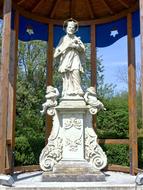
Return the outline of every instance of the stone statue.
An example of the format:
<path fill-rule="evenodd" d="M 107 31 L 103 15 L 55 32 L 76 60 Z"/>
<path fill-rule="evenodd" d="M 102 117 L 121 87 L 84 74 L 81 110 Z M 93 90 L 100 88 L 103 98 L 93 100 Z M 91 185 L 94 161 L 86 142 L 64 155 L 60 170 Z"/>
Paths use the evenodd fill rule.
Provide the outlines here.
<path fill-rule="evenodd" d="M 59 95 L 59 93 L 58 89 L 53 87 L 54 86 L 47 86 L 45 98 L 46 98 L 46 102 L 42 104 L 43 109 L 44 110 L 40 111 L 42 115 L 43 114 L 47 111 L 47 114 L 52 115 L 54 115 L 54 107 L 57 106 L 57 100 L 56 100 Z"/>
<path fill-rule="evenodd" d="M 63 85 L 62 98 L 57 105 L 57 98 L 59 94 L 58 90 L 52 86 L 47 86 L 46 95 L 46 102 L 42 105 L 43 109 L 40 113 L 46 113 L 49 115 L 53 116 L 52 128 L 51 133 L 48 139 L 48 143 L 41 152 L 39 160 L 41 169 L 44 171 L 42 178 L 42 181 L 55 182 L 53 181 L 66 182 L 70 182 L 74 181 L 78 182 L 93 181 L 105 181 L 105 176 L 100 170 L 104 168 L 107 163 L 107 159 L 106 155 L 98 143 L 96 134 L 93 127 L 92 115 L 96 114 L 99 111 L 105 109 L 101 101 L 97 100 L 96 92 L 94 87 L 89 87 L 84 95 L 83 91 L 81 87 L 81 82 L 80 73 L 84 71 L 82 65 L 85 60 L 85 49 L 84 45 L 80 39 L 74 35 L 78 28 L 78 23 L 73 19 L 69 19 L 63 23 L 67 34 L 61 39 L 57 48 L 55 49 L 54 58 L 60 58 L 59 72 L 62 74 L 63 80 Z"/>
<path fill-rule="evenodd" d="M 83 91 L 81 87 L 81 83 L 80 72 L 84 73 L 83 69 L 82 64 L 85 60 L 85 47 L 79 37 L 75 36 L 75 33 L 78 29 L 78 23 L 76 20 L 72 19 L 69 19 L 64 22 L 64 28 L 67 34 L 63 37 L 60 40 L 59 44 L 55 50 L 54 57 L 55 58 L 60 58 L 59 72 L 62 73 L 63 82 L 63 86 L 62 97 L 69 96 L 77 96 L 75 95 L 83 96 Z"/>
<path fill-rule="evenodd" d="M 97 95 L 96 92 L 95 87 L 89 87 L 86 91 L 85 95 L 84 96 L 85 101 L 87 104 L 88 106 L 89 104 L 89 109 L 90 113 L 94 115 L 95 114 L 100 110 L 106 110 L 106 109 L 101 101 L 97 99 Z"/>

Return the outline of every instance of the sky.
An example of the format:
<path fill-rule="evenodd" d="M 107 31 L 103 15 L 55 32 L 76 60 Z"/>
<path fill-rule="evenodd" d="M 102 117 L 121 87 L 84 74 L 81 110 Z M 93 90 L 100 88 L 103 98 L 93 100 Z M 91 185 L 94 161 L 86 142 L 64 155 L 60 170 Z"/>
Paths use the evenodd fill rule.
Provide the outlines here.
<path fill-rule="evenodd" d="M 104 71 L 105 83 L 114 84 L 116 85 L 115 92 L 117 92 L 117 93 L 128 89 L 127 83 L 122 80 L 122 78 L 126 78 L 127 76 L 128 68 L 127 49 L 127 36 L 124 37 L 117 41 L 112 45 L 107 47 L 102 48 L 98 48 L 97 52 L 97 56 L 99 57 L 101 56 L 103 60 L 102 65 L 103 63 L 104 69 Z M 140 60 L 140 36 L 139 36 L 135 38 L 136 52 L 136 62 L 137 68 L 141 61 Z"/>

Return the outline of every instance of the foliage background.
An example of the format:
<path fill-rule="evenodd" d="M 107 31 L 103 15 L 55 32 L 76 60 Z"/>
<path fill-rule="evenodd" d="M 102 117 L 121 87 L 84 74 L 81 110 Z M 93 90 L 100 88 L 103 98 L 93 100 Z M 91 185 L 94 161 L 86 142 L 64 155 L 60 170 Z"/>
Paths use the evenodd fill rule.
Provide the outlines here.
<path fill-rule="evenodd" d="M 18 53 L 19 60 L 18 64 L 17 87 L 16 115 L 16 135 L 14 156 L 15 160 L 15 166 L 26 165 L 39 164 L 39 156 L 42 149 L 45 145 L 45 116 L 40 116 L 40 109 L 42 109 L 42 104 L 45 100 L 44 98 L 45 94 L 46 84 L 46 76 L 48 72 L 46 68 L 47 62 L 47 45 L 45 42 L 37 41 L 33 41 L 26 43 L 19 41 L 19 55 Z M 104 68 L 102 64 L 102 59 L 100 56 L 97 60 L 97 91 L 98 97 L 104 104 L 107 110 L 104 112 L 99 112 L 97 115 L 97 125 L 96 132 L 99 138 L 128 138 L 128 92 L 126 91 L 120 93 L 115 95 L 114 89 L 117 88 L 112 84 L 106 84 L 104 81 Z M 128 146 L 124 145 L 106 145 L 102 144 L 101 146 L 106 153 L 108 158 L 108 163 L 115 164 L 119 164 L 125 166 L 129 166 L 129 150 Z M 141 105 L 141 90 L 139 85 L 137 88 L 137 114 L 138 136 L 139 164 L 139 168 L 143 168 L 143 130 L 142 126 Z M 86 44 L 86 63 L 84 66 L 85 73 L 81 76 L 82 78 L 83 89 L 86 90 L 86 88 L 90 86 L 90 77 L 91 73 L 90 68 L 90 44 Z M 62 89 L 62 83 L 61 76 L 57 73 L 58 67 L 58 63 L 54 63 L 53 67 L 54 69 L 54 85 L 59 89 L 60 93 Z M 1 53 L 1 35 L 0 37 L 0 55 Z"/>
<path fill-rule="evenodd" d="M 43 42 L 36 41 L 25 43 L 19 41 L 19 63 L 18 68 L 17 91 L 17 107 L 16 111 L 17 115 L 16 120 L 16 135 L 15 158 L 15 166 L 20 165 L 39 164 L 39 156 L 41 151 L 45 144 L 45 117 L 40 115 L 40 109 L 42 109 L 42 104 L 45 100 L 44 98 L 45 94 L 46 84 L 46 75 L 47 71 L 46 69 L 47 59 L 46 55 L 47 49 L 47 44 Z M 128 138 L 128 92 L 122 92 L 118 94 L 114 94 L 115 85 L 109 84 L 104 83 L 104 68 L 102 64 L 102 59 L 98 57 L 97 62 L 97 91 L 98 97 L 104 104 L 107 110 L 103 112 L 99 112 L 97 115 L 97 125 L 96 132 L 99 138 Z M 129 166 L 129 150 L 128 146 L 124 145 L 105 145 L 101 145 L 103 149 L 106 153 L 108 158 L 108 163 L 115 164 L 119 164 L 125 166 Z M 83 90 L 90 86 L 90 44 L 86 44 L 86 63 L 84 66 L 85 73 L 81 76 L 82 78 Z M 59 89 L 60 93 L 62 89 L 62 83 L 61 76 L 57 73 L 58 67 L 58 63 L 55 62 L 53 66 L 54 70 L 54 85 Z M 142 129 L 141 122 L 140 96 L 137 91 L 138 113 L 138 127 L 140 131 Z M 141 168 L 141 163 L 143 160 L 143 152 L 139 151 L 139 165 Z M 139 142 L 139 149 L 140 151 L 143 145 L 142 140 L 142 135 L 140 135 Z"/>

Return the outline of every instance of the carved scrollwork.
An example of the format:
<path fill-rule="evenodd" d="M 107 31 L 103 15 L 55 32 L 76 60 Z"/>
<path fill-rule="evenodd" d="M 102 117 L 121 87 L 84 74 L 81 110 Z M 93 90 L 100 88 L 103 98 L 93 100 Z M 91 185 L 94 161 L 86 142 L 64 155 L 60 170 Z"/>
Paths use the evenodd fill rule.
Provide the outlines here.
<path fill-rule="evenodd" d="M 89 110 L 89 112 L 93 115 L 95 115 L 98 111 L 99 110 L 95 107 L 91 107 L 90 105 Z"/>
<path fill-rule="evenodd" d="M 72 140 L 68 138 L 66 138 L 66 146 L 69 146 L 69 149 L 72 153 L 72 151 L 75 152 L 78 150 L 78 146 L 82 144 L 81 143 L 82 135 L 81 136 L 79 139 L 73 140 Z"/>
<path fill-rule="evenodd" d="M 54 140 L 49 139 L 48 143 L 44 149 L 43 149 L 41 154 L 40 157 L 40 166 L 43 171 L 49 171 L 53 170 L 54 165 L 62 159 L 62 151 L 63 149 L 62 140 L 59 136 L 57 139 L 53 141 Z"/>
<path fill-rule="evenodd" d="M 107 159 L 106 155 L 99 145 L 98 145 L 97 141 L 97 137 L 93 129 L 91 128 L 86 128 L 85 133 L 85 159 L 92 163 L 94 167 L 98 170 L 99 170 L 103 169 L 106 165 L 107 163 Z"/>
<path fill-rule="evenodd" d="M 55 108 L 53 107 L 47 109 L 47 114 L 51 116 L 55 115 Z"/>
<path fill-rule="evenodd" d="M 72 118 L 67 120 L 64 122 L 64 128 L 66 129 L 70 129 L 71 127 L 75 127 L 77 129 L 81 129 L 82 125 L 81 120 L 76 118 Z"/>

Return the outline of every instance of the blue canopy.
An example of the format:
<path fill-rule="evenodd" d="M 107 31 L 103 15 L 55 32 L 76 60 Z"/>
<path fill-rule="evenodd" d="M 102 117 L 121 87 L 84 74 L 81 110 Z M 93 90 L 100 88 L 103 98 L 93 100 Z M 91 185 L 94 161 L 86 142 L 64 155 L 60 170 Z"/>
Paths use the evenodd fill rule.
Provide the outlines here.
<path fill-rule="evenodd" d="M 109 46 L 124 36 L 127 35 L 127 17 L 120 19 L 119 20 L 104 24 L 100 24 L 96 25 L 96 47 L 104 47 Z M 23 41 L 38 40 L 48 41 L 48 24 L 44 24 L 40 22 L 20 16 L 19 23 L 19 40 Z M 91 30 L 90 26 L 80 26 L 78 31 L 76 35 L 81 37 L 81 40 L 85 43 L 90 43 L 90 30 Z M 133 31 L 133 37 L 139 36 L 140 32 L 140 28 L 139 11 L 135 11 L 132 15 Z M 54 25 L 54 47 L 56 47 L 57 46 L 60 39 L 65 33 L 62 26 L 58 25 Z M 13 29 L 14 18 L 14 14 L 13 12 L 12 19 L 12 27 Z"/>

